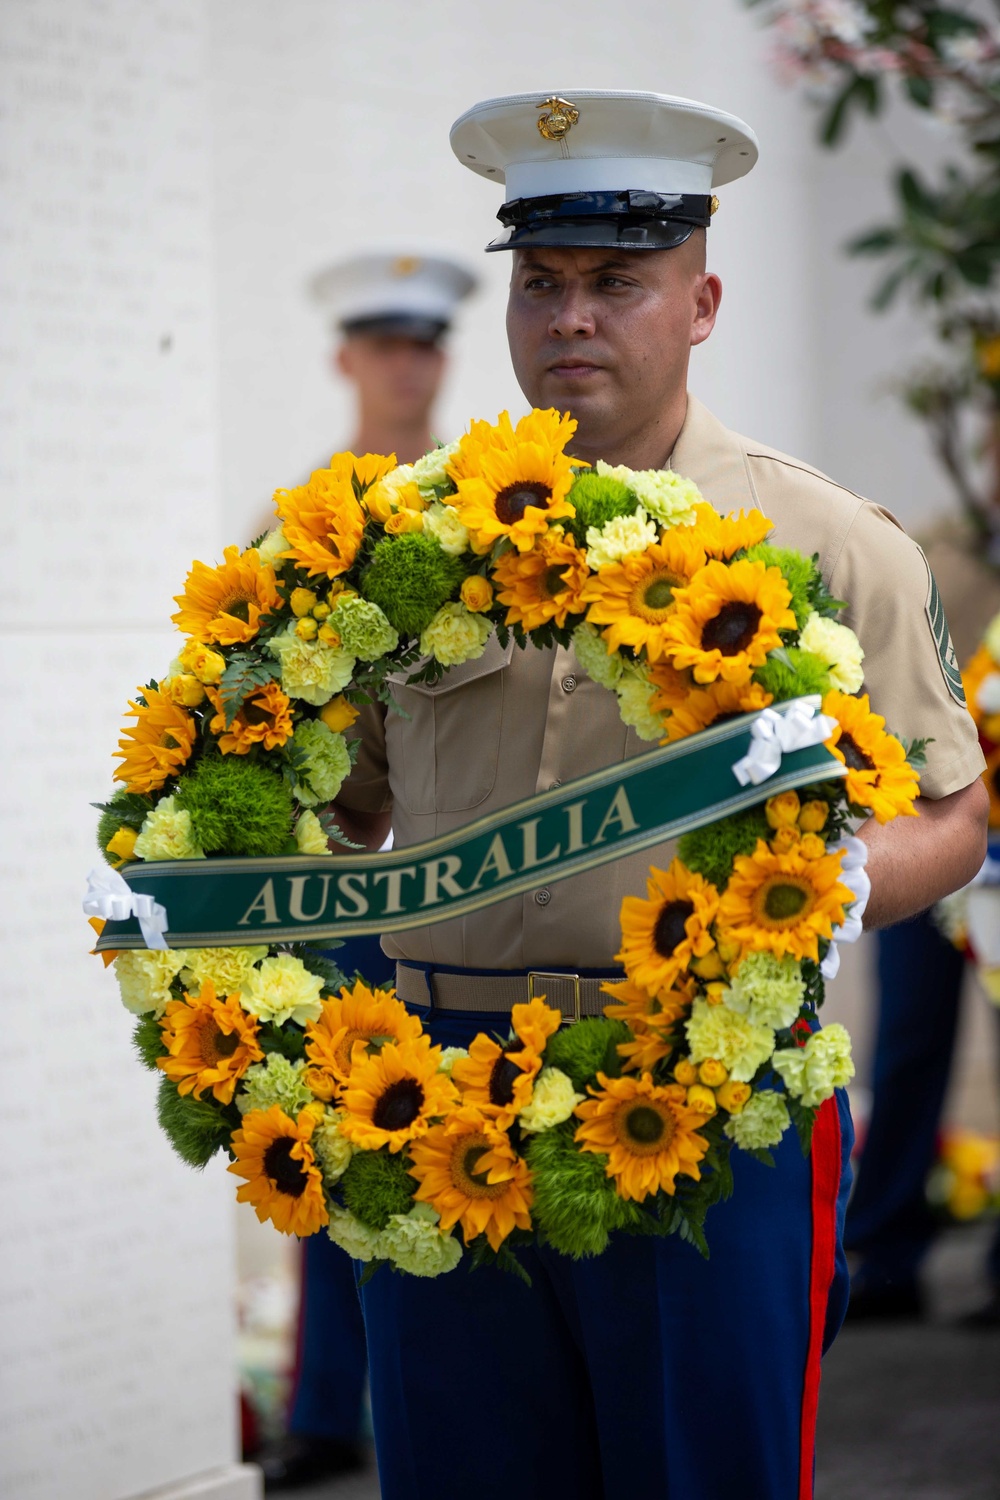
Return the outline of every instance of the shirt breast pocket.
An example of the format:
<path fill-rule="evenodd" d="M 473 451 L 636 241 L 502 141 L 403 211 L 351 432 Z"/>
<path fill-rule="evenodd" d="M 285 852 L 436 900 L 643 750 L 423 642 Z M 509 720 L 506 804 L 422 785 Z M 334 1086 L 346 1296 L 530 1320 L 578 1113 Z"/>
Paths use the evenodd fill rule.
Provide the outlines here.
<path fill-rule="evenodd" d="M 481 658 L 448 669 L 437 683 L 409 685 L 393 678 L 393 694 L 403 713 L 390 710 L 385 721 L 389 764 L 400 768 L 393 790 L 412 814 L 461 812 L 479 807 L 493 791 L 497 776 L 506 671 L 514 649 L 512 640 L 503 648 L 492 635 Z"/>

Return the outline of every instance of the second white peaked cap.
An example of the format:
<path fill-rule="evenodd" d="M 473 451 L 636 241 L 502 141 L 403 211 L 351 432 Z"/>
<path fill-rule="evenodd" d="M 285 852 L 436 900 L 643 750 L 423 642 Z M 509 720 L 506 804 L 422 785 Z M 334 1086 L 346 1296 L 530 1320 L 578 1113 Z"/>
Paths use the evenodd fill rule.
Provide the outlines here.
<path fill-rule="evenodd" d="M 505 185 L 505 202 L 498 215 L 508 231 L 488 249 L 514 248 L 526 244 L 611 244 L 641 248 L 667 248 L 688 238 L 696 226 L 707 226 L 714 207 L 713 190 L 746 174 L 758 160 L 758 142 L 749 125 L 731 114 L 696 101 L 656 93 L 572 89 L 560 94 L 533 93 L 486 100 L 470 108 L 451 128 L 451 145 L 458 159 L 471 170 Z"/>
<path fill-rule="evenodd" d="M 479 280 L 464 264 L 446 257 L 401 249 L 372 251 L 355 255 L 327 267 L 312 278 L 309 289 L 315 299 L 329 308 L 337 325 L 345 332 L 393 333 L 432 342 L 450 326 L 459 303 L 475 289 Z"/>

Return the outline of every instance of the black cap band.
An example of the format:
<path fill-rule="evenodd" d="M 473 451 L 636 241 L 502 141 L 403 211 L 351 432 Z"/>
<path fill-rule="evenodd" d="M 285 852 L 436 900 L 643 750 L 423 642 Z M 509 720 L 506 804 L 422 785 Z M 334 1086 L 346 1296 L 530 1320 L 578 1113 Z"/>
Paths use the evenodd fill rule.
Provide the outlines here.
<path fill-rule="evenodd" d="M 515 249 L 531 245 L 670 249 L 687 240 L 696 228 L 709 226 L 713 209 L 712 194 L 664 194 L 634 189 L 612 192 L 578 192 L 512 200 L 502 206 L 496 217 L 507 227 L 506 232 L 488 245 L 487 250 Z"/>
<path fill-rule="evenodd" d="M 356 335 L 393 336 L 429 344 L 437 343 L 449 328 L 449 322 L 408 311 L 387 311 L 379 314 L 343 319 L 338 325 L 345 336 Z"/>

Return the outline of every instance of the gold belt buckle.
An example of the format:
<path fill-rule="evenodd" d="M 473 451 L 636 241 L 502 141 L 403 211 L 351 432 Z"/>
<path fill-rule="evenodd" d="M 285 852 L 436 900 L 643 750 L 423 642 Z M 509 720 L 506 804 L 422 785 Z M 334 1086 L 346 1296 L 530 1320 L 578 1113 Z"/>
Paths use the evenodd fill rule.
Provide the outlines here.
<path fill-rule="evenodd" d="M 561 981 L 573 981 L 574 1008 L 572 1016 L 567 1016 L 562 1012 L 565 1024 L 573 1024 L 582 1020 L 581 1007 L 581 983 L 579 974 L 560 973 L 553 971 L 529 971 L 527 977 L 529 1002 L 534 999 L 544 997 L 535 995 L 534 988 L 534 981 L 547 979 Z"/>

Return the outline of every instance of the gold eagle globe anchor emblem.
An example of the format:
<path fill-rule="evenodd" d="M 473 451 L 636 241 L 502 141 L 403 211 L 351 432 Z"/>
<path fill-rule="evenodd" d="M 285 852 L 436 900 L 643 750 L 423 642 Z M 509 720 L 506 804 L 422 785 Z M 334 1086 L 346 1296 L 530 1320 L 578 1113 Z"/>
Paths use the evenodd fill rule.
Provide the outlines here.
<path fill-rule="evenodd" d="M 535 107 L 545 112 L 537 119 L 537 126 L 540 133 L 546 140 L 557 141 L 562 140 L 573 126 L 579 121 L 580 110 L 570 102 L 556 96 L 551 96 Z"/>

